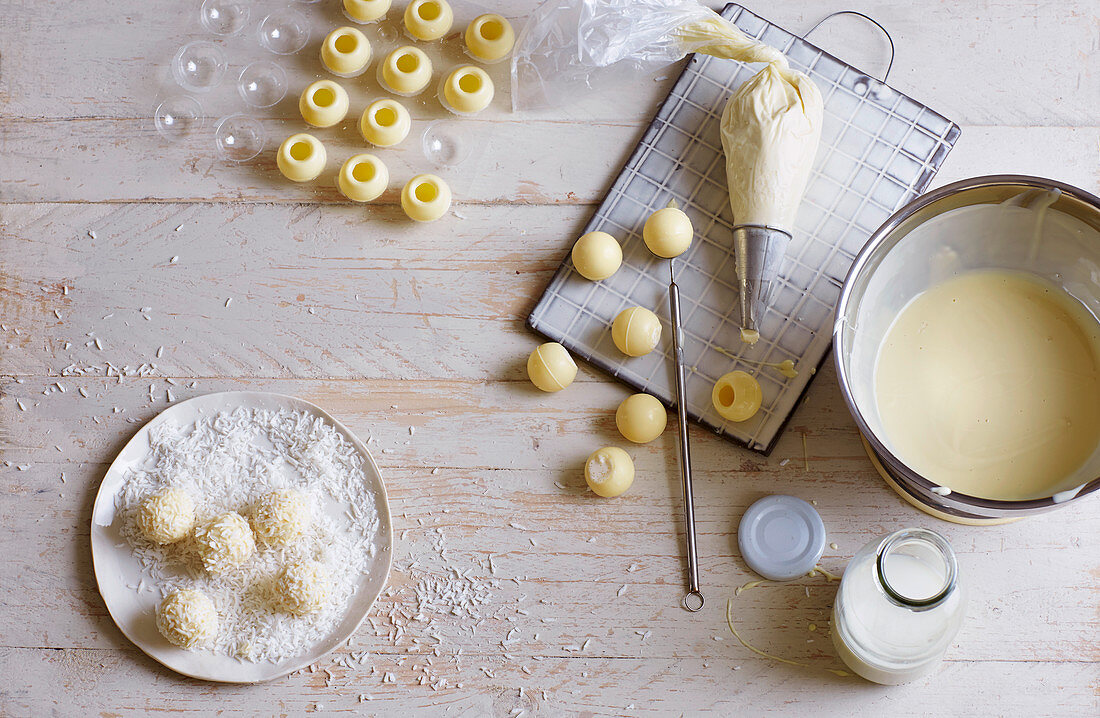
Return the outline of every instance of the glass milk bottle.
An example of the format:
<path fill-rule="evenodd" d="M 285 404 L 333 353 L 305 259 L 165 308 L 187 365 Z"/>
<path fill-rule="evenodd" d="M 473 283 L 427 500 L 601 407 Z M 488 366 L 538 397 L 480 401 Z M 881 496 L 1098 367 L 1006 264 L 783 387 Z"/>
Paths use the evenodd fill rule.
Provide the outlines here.
<path fill-rule="evenodd" d="M 832 634 L 834 644 L 841 658 L 855 673 L 873 682 L 891 685 L 906 683 L 932 671 L 939 663 L 960 628 L 965 613 L 966 595 L 958 580 L 956 556 L 945 538 L 930 530 L 912 528 L 898 531 L 870 542 L 857 553 L 845 570 L 833 609 Z"/>

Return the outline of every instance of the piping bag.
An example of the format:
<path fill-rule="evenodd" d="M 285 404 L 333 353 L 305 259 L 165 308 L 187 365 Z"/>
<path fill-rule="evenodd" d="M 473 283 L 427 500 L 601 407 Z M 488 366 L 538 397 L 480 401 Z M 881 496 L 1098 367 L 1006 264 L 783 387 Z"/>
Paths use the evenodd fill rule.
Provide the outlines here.
<path fill-rule="evenodd" d="M 741 340 L 752 345 L 759 339 L 758 323 L 775 282 L 789 242 L 796 212 L 805 191 L 819 143 L 823 113 L 823 101 L 819 90 L 806 75 L 772 61 L 741 86 L 727 103 L 721 120 L 721 140 L 726 157 L 727 181 L 734 221 L 733 234 L 740 309 Z"/>
<path fill-rule="evenodd" d="M 581 91 L 610 80 L 629 85 L 642 72 L 651 72 L 695 52 L 748 63 L 768 63 L 756 75 L 742 85 L 728 101 L 721 122 L 721 139 L 727 162 L 727 178 L 734 221 L 734 250 L 738 281 L 742 340 L 751 343 L 759 338 L 757 326 L 791 236 L 795 213 L 805 190 L 820 137 L 823 103 L 819 90 L 807 76 L 790 68 L 783 53 L 744 34 L 733 24 L 695 0 L 547 0 L 536 7 L 518 37 L 511 63 L 512 102 L 515 110 L 537 109 L 571 101 Z"/>

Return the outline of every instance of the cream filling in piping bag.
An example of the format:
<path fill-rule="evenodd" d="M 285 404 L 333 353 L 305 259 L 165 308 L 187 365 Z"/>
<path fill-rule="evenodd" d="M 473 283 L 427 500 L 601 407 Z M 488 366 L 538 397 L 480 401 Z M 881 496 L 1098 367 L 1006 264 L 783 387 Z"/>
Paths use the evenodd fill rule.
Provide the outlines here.
<path fill-rule="evenodd" d="M 823 116 L 823 100 L 817 87 L 805 74 L 771 62 L 740 87 L 727 103 L 721 122 L 721 139 L 726 158 L 727 180 L 735 225 L 752 224 L 778 227 L 789 232 L 806 187 L 818 147 Z"/>
<path fill-rule="evenodd" d="M 771 62 L 741 86 L 727 102 L 721 122 L 721 139 L 726 158 L 727 182 L 734 222 L 734 248 L 738 282 L 742 341 L 751 344 L 760 339 L 756 323 L 762 314 L 790 239 L 795 216 L 805 191 L 819 143 L 823 118 L 823 100 L 817 87 L 806 75 L 778 62 Z"/>

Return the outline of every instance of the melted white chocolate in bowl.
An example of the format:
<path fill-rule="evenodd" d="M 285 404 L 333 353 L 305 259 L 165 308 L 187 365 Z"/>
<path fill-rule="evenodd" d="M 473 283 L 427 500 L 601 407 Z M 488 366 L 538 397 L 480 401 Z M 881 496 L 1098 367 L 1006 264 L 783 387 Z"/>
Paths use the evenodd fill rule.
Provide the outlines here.
<path fill-rule="evenodd" d="M 955 491 L 986 499 L 1017 500 L 1047 497 L 1064 488 L 1096 450 L 1100 440 L 1100 325 L 1087 308 L 1059 287 L 1024 271 L 978 270 L 962 273 L 933 285 L 906 304 L 886 332 L 875 360 L 874 394 L 883 430 L 891 449 L 898 458 L 927 479 Z"/>

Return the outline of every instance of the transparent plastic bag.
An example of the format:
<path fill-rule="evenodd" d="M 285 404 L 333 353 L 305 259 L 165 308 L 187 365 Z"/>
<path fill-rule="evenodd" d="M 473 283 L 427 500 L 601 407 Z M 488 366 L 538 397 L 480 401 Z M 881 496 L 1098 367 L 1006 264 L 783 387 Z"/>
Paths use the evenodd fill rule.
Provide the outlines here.
<path fill-rule="evenodd" d="M 580 90 L 590 89 L 602 80 L 623 76 L 624 72 L 649 72 L 674 63 L 693 51 L 748 62 L 778 62 L 785 66 L 787 62 L 780 52 L 746 36 L 731 23 L 695 0 L 546 0 L 533 10 L 517 41 L 512 60 L 512 87 L 513 109 L 520 110 L 556 105 Z"/>

